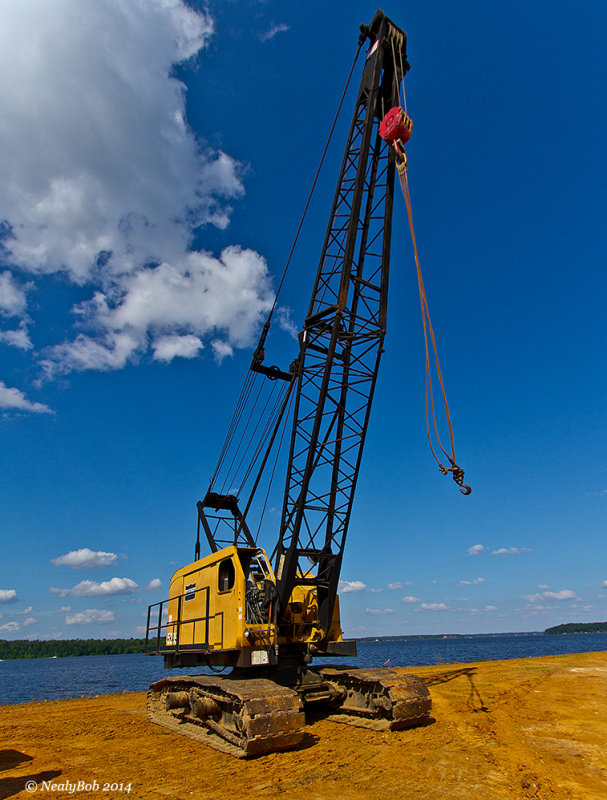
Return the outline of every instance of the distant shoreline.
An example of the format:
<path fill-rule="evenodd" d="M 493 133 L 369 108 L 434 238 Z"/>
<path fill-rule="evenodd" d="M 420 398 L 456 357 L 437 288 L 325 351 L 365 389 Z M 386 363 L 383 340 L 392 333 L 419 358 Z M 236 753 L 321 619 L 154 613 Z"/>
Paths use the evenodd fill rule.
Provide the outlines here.
<path fill-rule="evenodd" d="M 76 639 L 54 640 L 0 640 L 0 661 L 18 659 L 26 659 L 104 655 L 140 654 L 145 653 L 146 640 L 133 638 L 127 639 Z M 410 640 L 439 640 L 489 636 L 496 637 L 509 636 L 542 635 L 541 631 L 531 632 L 476 634 L 426 634 L 356 637 L 357 642 L 384 642 Z"/>
<path fill-rule="evenodd" d="M 145 652 L 146 639 L 128 638 L 130 639 L 77 639 L 55 640 L 0 640 L 0 661 L 19 659 L 27 659 L 103 655 L 141 654 Z M 368 643 L 377 642 L 383 643 L 410 640 L 443 640 L 481 637 L 536 636 L 550 634 L 607 633 L 607 622 L 604 623 L 569 623 L 538 631 L 471 634 L 409 634 L 381 636 L 356 637 L 356 641 Z"/>

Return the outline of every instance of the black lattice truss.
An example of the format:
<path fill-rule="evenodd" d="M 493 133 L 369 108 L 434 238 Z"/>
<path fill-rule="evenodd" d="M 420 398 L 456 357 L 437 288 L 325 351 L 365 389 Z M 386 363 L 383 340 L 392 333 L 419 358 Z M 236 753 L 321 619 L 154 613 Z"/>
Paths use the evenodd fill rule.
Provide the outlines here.
<path fill-rule="evenodd" d="M 277 548 L 276 571 L 281 602 L 286 603 L 295 584 L 315 585 L 318 589 L 320 620 L 326 632 L 329 628 L 361 457 L 385 334 L 394 172 L 394 156 L 378 134 L 382 110 L 398 103 L 397 78 L 380 45 L 365 67 L 308 315 L 301 338 L 300 367 L 280 539 Z"/>

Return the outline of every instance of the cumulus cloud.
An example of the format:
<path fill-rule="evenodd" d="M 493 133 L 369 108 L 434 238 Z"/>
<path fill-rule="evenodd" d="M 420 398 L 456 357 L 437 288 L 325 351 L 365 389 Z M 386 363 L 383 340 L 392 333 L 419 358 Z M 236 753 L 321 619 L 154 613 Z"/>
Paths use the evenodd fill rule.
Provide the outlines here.
<path fill-rule="evenodd" d="M 0 626 L 0 631 L 13 632 L 20 630 L 20 625 L 16 622 L 9 622 Z"/>
<path fill-rule="evenodd" d="M 229 223 L 232 200 L 243 195 L 242 168 L 232 157 L 198 140 L 186 121 L 185 86 L 174 77 L 174 65 L 200 53 L 213 33 L 213 20 L 207 12 L 194 10 L 182 0 L 101 0 L 74 8 L 72 0 L 20 0 L 5 17 L 0 32 L 0 142 L 5 170 L 0 188 L 0 237 L 7 263 L 33 275 L 54 274 L 91 289 L 90 298 L 74 308 L 76 335 L 46 349 L 40 364 L 48 378 L 84 370 L 117 370 L 147 353 L 160 362 L 197 356 L 207 336 L 218 359 L 250 343 L 273 298 L 265 261 L 256 252 L 228 246 L 219 258 L 190 248 L 195 233 L 207 224 L 224 229 Z M 8 269 L 0 274 L 0 313 L 7 317 L 26 313 L 26 290 Z M 25 349 L 31 346 L 25 329 L 3 331 L 3 342 Z"/>
<path fill-rule="evenodd" d="M 388 584 L 387 588 L 390 590 L 398 590 L 403 589 L 403 583 L 401 582 L 396 582 Z"/>
<path fill-rule="evenodd" d="M 3 241 L 11 261 L 34 272 L 66 271 L 73 280 L 83 284 L 95 270 L 101 252 L 113 271 L 122 272 L 169 248 L 181 253 L 189 233 L 178 217 L 187 215 L 199 222 L 209 221 L 214 213 L 216 190 L 233 195 L 239 184 L 231 175 L 223 185 L 220 179 L 229 163 L 217 167 L 214 162 L 220 155 L 201 152 L 186 122 L 184 86 L 171 76 L 172 64 L 190 58 L 204 46 L 212 32 L 212 20 L 203 13 L 197 13 L 178 0 L 134 0 L 103 0 L 87 5 L 76 14 L 71 0 L 57 0 L 51 6 L 43 0 L 22 0 L 5 15 L 0 36 L 0 83 L 4 124 L 0 130 L 0 140 L 6 172 L 0 191 L 0 214 L 10 225 L 11 235 Z M 202 182 L 204 169 L 211 179 L 211 193 Z"/>
<path fill-rule="evenodd" d="M 184 335 L 172 335 L 160 337 L 154 341 L 153 346 L 154 353 L 153 358 L 160 361 L 168 362 L 172 361 L 174 357 L 193 358 L 198 354 L 199 350 L 203 348 L 203 344 L 199 337 L 189 334 Z"/>
<path fill-rule="evenodd" d="M 5 382 L 0 379 L 0 410 L 11 411 L 16 411 L 36 413 L 53 413 L 51 409 L 46 405 L 38 402 L 33 402 L 29 400 L 22 391 L 16 388 L 6 386 Z"/>
<path fill-rule="evenodd" d="M 422 603 L 421 608 L 425 610 L 435 611 L 448 610 L 449 606 L 443 603 Z"/>
<path fill-rule="evenodd" d="M 25 323 L 22 323 L 18 328 L 4 331 L 0 331 L 0 343 L 17 348 L 24 351 L 31 350 L 33 346 Z"/>
<path fill-rule="evenodd" d="M 68 625 L 91 624 L 99 623 L 102 624 L 113 622 L 115 618 L 114 612 L 110 610 L 87 609 L 87 610 L 65 617 L 65 623 Z"/>
<path fill-rule="evenodd" d="M 51 563 L 55 566 L 67 566 L 73 569 L 96 569 L 112 565 L 118 559 L 118 555 L 113 553 L 101 551 L 93 551 L 88 548 L 82 548 L 77 550 L 71 551 L 56 558 L 51 559 Z"/>
<path fill-rule="evenodd" d="M 374 615 L 386 615 L 393 614 L 394 610 L 389 608 L 381 610 L 382 609 L 373 609 L 367 608 L 365 609 L 366 613 Z"/>
<path fill-rule="evenodd" d="M 25 615 L 29 614 L 32 610 L 32 606 L 31 605 L 20 611 L 14 612 L 17 614 L 21 615 Z"/>
<path fill-rule="evenodd" d="M 564 600 L 577 599 L 578 597 L 577 593 L 572 590 L 565 589 L 556 592 L 548 591 L 543 592 L 544 597 L 552 599 L 560 600 Z"/>
<path fill-rule="evenodd" d="M 162 581 L 158 578 L 154 578 L 156 579 L 152 579 L 146 587 L 147 592 L 148 591 L 155 591 L 160 589 L 163 585 Z"/>
<path fill-rule="evenodd" d="M 486 605 L 485 607 L 485 611 L 496 611 L 497 609 L 497 607 L 493 605 Z"/>
<path fill-rule="evenodd" d="M 485 549 L 484 545 L 480 544 L 477 544 L 470 547 L 467 552 L 468 555 L 473 556 L 477 555 Z"/>
<path fill-rule="evenodd" d="M 26 292 L 31 284 L 24 286 L 18 283 L 11 273 L 7 270 L 0 273 L 0 315 L 6 317 L 21 316 L 25 311 L 27 303 Z"/>
<path fill-rule="evenodd" d="M 76 310 L 82 322 L 94 330 L 94 335 L 79 333 L 74 340 L 49 348 L 42 364 L 47 376 L 91 369 L 105 371 L 119 369 L 147 350 L 151 340 L 155 359 L 168 362 L 177 356 L 193 358 L 203 346 L 201 338 L 212 335 L 225 336 L 212 342 L 213 348 L 222 347 L 221 355 L 230 355 L 234 347 L 247 346 L 272 305 L 273 297 L 266 261 L 252 250 L 231 246 L 224 249 L 218 259 L 202 252 L 190 252 L 177 261 L 144 268 L 122 279 L 120 288 L 107 293 L 97 291 L 92 300 L 80 304 Z"/>
<path fill-rule="evenodd" d="M 416 597 L 412 596 L 406 596 L 402 598 L 402 602 L 407 603 L 415 603 L 419 602 L 420 599 Z"/>
<path fill-rule="evenodd" d="M 12 589 L 6 590 L 0 590 L 0 603 L 12 603 L 18 601 L 16 590 Z"/>
<path fill-rule="evenodd" d="M 535 604 L 541 601 L 545 598 L 559 601 L 566 600 L 581 600 L 575 591 L 567 589 L 557 591 L 544 591 L 540 593 L 531 594 L 522 596 L 530 603 Z"/>
<path fill-rule="evenodd" d="M 502 556 L 516 554 L 529 553 L 533 551 L 529 548 L 523 547 L 524 548 L 510 547 L 505 548 L 503 547 L 496 550 L 492 551 L 492 555 Z"/>
<path fill-rule="evenodd" d="M 604 580 L 601 585 L 602 585 L 603 588 L 607 588 L 607 580 Z"/>
<path fill-rule="evenodd" d="M 482 583 L 485 582 L 485 578 L 479 577 L 475 578 L 477 579 L 469 580 L 463 580 L 459 581 L 459 585 L 461 586 L 466 585 L 477 585 Z"/>
<path fill-rule="evenodd" d="M 22 627 L 27 627 L 34 624 L 38 624 L 36 619 L 32 617 L 27 617 L 22 624 Z"/>
<path fill-rule="evenodd" d="M 269 29 L 263 33 L 259 34 L 259 38 L 263 43 L 275 37 L 277 34 L 288 31 L 291 27 L 284 23 L 280 23 L 271 25 Z"/>
<path fill-rule="evenodd" d="M 343 580 L 339 582 L 338 591 L 341 594 L 350 593 L 354 593 L 362 591 L 366 589 L 367 587 L 365 583 L 359 580 L 353 581 L 345 581 Z"/>
<path fill-rule="evenodd" d="M 84 580 L 75 585 L 72 589 L 64 589 L 53 587 L 49 588 L 50 593 L 58 595 L 60 597 L 64 597 L 70 594 L 77 597 L 104 597 L 122 594 L 130 594 L 134 592 L 138 589 L 137 583 L 128 578 L 114 577 L 108 581 L 97 582 L 88 580 Z"/>

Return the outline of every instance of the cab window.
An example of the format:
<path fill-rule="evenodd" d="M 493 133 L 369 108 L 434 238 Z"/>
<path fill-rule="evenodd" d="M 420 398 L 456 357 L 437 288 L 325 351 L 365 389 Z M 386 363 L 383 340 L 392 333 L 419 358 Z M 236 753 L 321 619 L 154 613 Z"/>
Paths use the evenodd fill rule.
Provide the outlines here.
<path fill-rule="evenodd" d="M 231 559 L 227 559 L 219 563 L 218 574 L 218 591 L 228 591 L 233 588 L 235 580 L 235 572 L 233 563 Z"/>

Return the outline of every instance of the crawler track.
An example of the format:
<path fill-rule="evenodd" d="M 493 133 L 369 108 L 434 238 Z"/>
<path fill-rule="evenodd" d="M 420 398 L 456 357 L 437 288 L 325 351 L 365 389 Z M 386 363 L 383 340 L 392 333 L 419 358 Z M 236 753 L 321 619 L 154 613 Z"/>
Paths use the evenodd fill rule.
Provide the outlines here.
<path fill-rule="evenodd" d="M 268 679 L 255 679 L 241 680 L 201 675 L 197 676 L 183 676 L 164 679 L 151 685 L 148 693 L 147 706 L 148 717 L 153 722 L 237 757 L 244 758 L 296 747 L 303 739 L 305 719 L 300 698 L 295 691 L 278 685 Z"/>
<path fill-rule="evenodd" d="M 423 725 L 429 721 L 432 702 L 428 689 L 418 676 L 411 674 L 399 674 L 389 668 L 371 668 L 367 669 L 326 667 L 321 670 L 322 677 L 340 698 L 334 713 L 328 718 L 336 721 L 376 730 L 398 730 Z"/>

